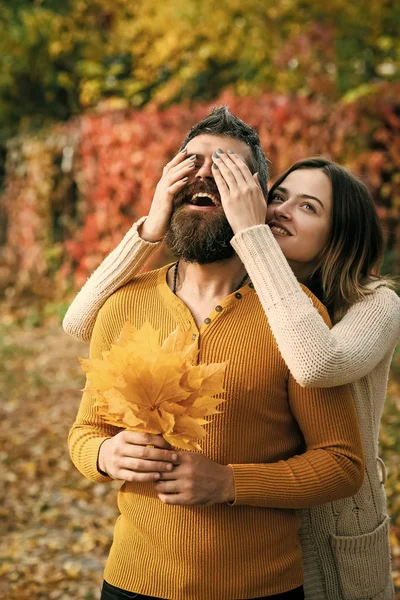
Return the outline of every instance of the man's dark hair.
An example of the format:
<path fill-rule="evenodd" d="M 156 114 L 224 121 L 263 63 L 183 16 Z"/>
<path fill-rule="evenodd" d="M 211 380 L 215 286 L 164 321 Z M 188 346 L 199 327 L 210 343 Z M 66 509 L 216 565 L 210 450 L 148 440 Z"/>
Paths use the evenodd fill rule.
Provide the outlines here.
<path fill-rule="evenodd" d="M 259 137 L 256 131 L 245 123 L 235 115 L 231 113 L 228 106 L 220 106 L 213 109 L 209 115 L 193 126 L 189 133 L 186 137 L 181 147 L 182 150 L 193 138 L 203 134 L 220 135 L 236 139 L 244 143 L 250 148 L 252 155 L 252 164 L 249 166 L 252 173 L 258 172 L 258 179 L 265 196 L 267 195 L 268 169 L 268 163 L 261 145 Z"/>

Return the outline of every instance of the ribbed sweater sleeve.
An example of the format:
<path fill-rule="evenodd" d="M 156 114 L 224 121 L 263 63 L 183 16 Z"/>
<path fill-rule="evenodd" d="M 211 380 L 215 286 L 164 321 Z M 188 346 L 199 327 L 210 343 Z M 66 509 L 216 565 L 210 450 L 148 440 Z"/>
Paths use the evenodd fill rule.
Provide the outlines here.
<path fill-rule="evenodd" d="M 267 225 L 260 225 L 241 231 L 230 242 L 245 266 L 267 315 L 271 328 L 282 356 L 295 380 L 303 387 L 329 387 L 354 382 L 369 373 L 394 346 L 400 335 L 400 298 L 386 286 L 382 286 L 351 307 L 342 320 L 329 329 L 308 296 L 303 291 L 272 233 Z"/>
<path fill-rule="evenodd" d="M 251 464 L 231 465 L 234 473 L 235 493 L 235 504 L 242 504 L 286 509 L 295 508 L 307 508 L 349 496 L 354 495 L 362 485 L 364 470 L 362 444 L 354 405 L 349 388 L 345 386 L 322 389 L 310 390 L 300 387 L 291 376 L 288 383 L 289 405 L 305 440 L 306 449 L 304 453 L 280 461 L 264 464 Z"/>
<path fill-rule="evenodd" d="M 98 455 L 101 444 L 107 439 L 111 438 L 122 430 L 117 427 L 106 424 L 103 419 L 99 416 L 95 405 L 96 399 L 94 395 L 88 391 L 84 391 L 78 413 L 75 422 L 69 432 L 68 439 L 68 443 L 71 459 L 74 464 L 83 475 L 90 480 L 96 482 L 103 482 L 112 481 L 112 478 L 102 474 L 98 468 Z M 100 320 L 97 319 L 90 345 L 90 358 L 102 358 L 102 352 L 110 348 L 112 341 L 108 339 L 103 330 Z"/>
<path fill-rule="evenodd" d="M 65 316 L 62 325 L 66 333 L 83 341 L 89 342 L 91 337 L 97 314 L 100 309 L 111 294 L 125 284 L 137 274 L 157 248 L 161 245 L 161 242 L 148 242 L 139 237 L 138 230 L 147 217 L 142 217 L 129 230 L 116 248 L 111 252 L 94 272 L 74 299 Z"/>

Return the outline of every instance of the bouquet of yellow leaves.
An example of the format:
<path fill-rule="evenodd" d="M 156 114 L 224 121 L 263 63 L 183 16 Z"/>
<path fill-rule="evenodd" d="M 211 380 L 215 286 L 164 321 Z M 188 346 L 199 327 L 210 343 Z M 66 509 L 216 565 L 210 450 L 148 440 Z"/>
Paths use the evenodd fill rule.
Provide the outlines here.
<path fill-rule="evenodd" d="M 147 322 L 138 330 L 128 322 L 124 326 L 118 340 L 109 351 L 103 352 L 103 359 L 79 359 L 87 377 L 85 390 L 95 394 L 98 412 L 107 423 L 130 430 L 162 435 L 167 442 L 176 447 L 188 450 L 201 450 L 198 440 L 204 439 L 206 433 L 203 426 L 210 422 L 204 418 L 219 413 L 217 406 L 226 400 L 213 397 L 224 392 L 222 384 L 227 363 L 197 364 L 198 350 L 189 333 L 178 327 L 159 346 L 159 332 Z"/>

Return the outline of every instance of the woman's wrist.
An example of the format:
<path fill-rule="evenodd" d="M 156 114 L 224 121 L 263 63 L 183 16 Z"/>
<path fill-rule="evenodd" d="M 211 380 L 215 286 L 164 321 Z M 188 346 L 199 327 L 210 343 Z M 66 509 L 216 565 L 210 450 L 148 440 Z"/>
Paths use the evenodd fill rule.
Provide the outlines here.
<path fill-rule="evenodd" d="M 233 232 L 234 230 L 234 235 L 241 233 L 244 231 L 249 229 L 255 227 L 262 225 L 265 225 L 265 222 L 259 221 L 253 220 L 255 219 L 251 219 L 246 222 L 244 221 L 234 227 Z"/>
<path fill-rule="evenodd" d="M 154 243 L 161 241 L 163 239 L 164 235 L 161 228 L 152 228 L 149 224 L 147 218 L 138 228 L 138 233 L 140 237 L 144 241 Z"/>

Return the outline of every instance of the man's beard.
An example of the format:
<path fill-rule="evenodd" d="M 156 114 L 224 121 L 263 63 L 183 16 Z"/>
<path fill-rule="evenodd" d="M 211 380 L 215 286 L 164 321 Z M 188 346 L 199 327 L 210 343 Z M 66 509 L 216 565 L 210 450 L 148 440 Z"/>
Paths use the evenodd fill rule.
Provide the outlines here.
<path fill-rule="evenodd" d="M 234 235 L 233 231 L 223 211 L 218 190 L 214 182 L 196 181 L 178 192 L 175 196 L 173 202 L 173 209 L 169 221 L 165 237 L 165 241 L 172 253 L 178 258 L 188 262 L 203 264 L 213 263 L 231 258 L 235 253 L 230 241 Z M 200 192 L 209 193 L 218 199 L 218 205 L 210 210 L 198 210 L 187 208 L 193 195 Z"/>

